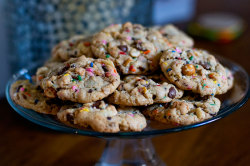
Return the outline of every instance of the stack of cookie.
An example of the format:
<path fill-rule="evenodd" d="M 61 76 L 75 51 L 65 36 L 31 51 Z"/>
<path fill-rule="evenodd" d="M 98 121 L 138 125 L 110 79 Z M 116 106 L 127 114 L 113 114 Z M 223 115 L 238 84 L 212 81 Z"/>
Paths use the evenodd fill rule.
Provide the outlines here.
<path fill-rule="evenodd" d="M 145 117 L 153 120 L 172 125 L 186 125 L 199 122 L 215 116 L 220 108 L 220 100 L 213 96 L 225 93 L 233 86 L 233 76 L 231 71 L 221 65 L 214 56 L 203 50 L 193 48 L 193 40 L 185 34 L 172 25 L 168 25 L 161 27 L 146 28 L 141 25 L 133 24 L 129 23 L 112 25 L 90 37 L 80 36 L 75 36 L 68 40 L 63 41 L 53 48 L 51 57 L 42 67 L 38 68 L 32 84 L 27 80 L 20 80 L 11 85 L 11 94 L 13 101 L 22 106 L 41 113 L 56 115 L 58 120 L 72 127 L 83 128 L 89 127 L 94 130 L 100 132 L 141 131 L 148 125 Z"/>

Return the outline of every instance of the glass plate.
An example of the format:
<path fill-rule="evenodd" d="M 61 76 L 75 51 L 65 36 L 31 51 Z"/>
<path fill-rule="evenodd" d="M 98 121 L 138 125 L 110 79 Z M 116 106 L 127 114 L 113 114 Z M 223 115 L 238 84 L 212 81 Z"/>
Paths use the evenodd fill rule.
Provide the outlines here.
<path fill-rule="evenodd" d="M 11 98 L 9 92 L 11 84 L 17 80 L 24 79 L 30 79 L 31 81 L 31 77 L 36 71 L 37 67 L 41 66 L 42 63 L 38 63 L 33 65 L 26 69 L 21 70 L 15 74 L 13 76 L 9 81 L 6 88 L 6 96 L 9 103 L 15 111 L 25 118 L 37 124 L 51 129 L 69 133 L 79 134 L 88 136 L 92 136 L 106 138 L 116 137 L 125 138 L 142 138 L 148 136 L 153 136 L 172 132 L 176 132 L 193 128 L 201 126 L 215 121 L 220 119 L 237 110 L 248 100 L 249 96 L 249 77 L 246 71 L 242 67 L 235 63 L 217 55 L 217 59 L 224 65 L 230 69 L 233 73 L 235 78 L 234 87 L 228 92 L 224 95 L 217 96 L 222 100 L 222 105 L 220 110 L 216 116 L 208 120 L 190 125 L 184 126 L 178 126 L 170 128 L 163 124 L 156 122 L 148 121 L 148 127 L 141 132 L 130 132 L 108 133 L 102 133 L 87 129 L 79 129 L 66 126 L 58 121 L 57 121 L 55 117 L 50 115 L 41 114 L 29 109 L 26 109 L 14 103 Z"/>

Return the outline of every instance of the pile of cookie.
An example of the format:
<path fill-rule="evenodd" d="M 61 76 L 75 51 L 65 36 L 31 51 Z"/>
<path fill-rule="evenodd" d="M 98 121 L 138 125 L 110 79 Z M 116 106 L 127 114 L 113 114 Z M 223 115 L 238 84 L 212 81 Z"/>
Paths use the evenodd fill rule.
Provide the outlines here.
<path fill-rule="evenodd" d="M 90 128 L 99 132 L 141 131 L 147 126 L 147 122 L 146 118 L 170 125 L 187 125 L 203 121 L 216 115 L 219 112 L 221 101 L 214 96 L 225 93 L 233 86 L 233 76 L 231 71 L 220 64 L 215 57 L 204 50 L 193 48 L 193 40 L 184 33 L 171 24 L 160 27 L 145 28 L 141 25 L 128 23 L 111 25 L 101 31 L 90 37 L 82 36 L 75 36 L 67 40 L 61 42 L 53 48 L 50 58 L 42 67 L 38 68 L 32 83 L 28 80 L 19 80 L 12 84 L 10 92 L 12 98 L 15 103 L 24 107 L 41 113 L 55 115 L 57 119 L 67 125 L 78 128 Z"/>

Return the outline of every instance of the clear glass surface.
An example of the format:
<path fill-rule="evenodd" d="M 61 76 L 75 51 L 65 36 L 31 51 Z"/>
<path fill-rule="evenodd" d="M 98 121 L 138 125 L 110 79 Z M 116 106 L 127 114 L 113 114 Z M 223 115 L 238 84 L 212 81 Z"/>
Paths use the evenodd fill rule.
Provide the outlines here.
<path fill-rule="evenodd" d="M 141 132 L 129 132 L 107 133 L 96 132 L 88 129 L 81 129 L 69 127 L 57 121 L 55 117 L 50 115 L 41 114 L 29 109 L 26 109 L 14 103 L 11 98 L 9 92 L 11 84 L 17 80 L 24 79 L 31 79 L 31 77 L 36 71 L 37 67 L 41 66 L 42 63 L 38 63 L 33 65 L 26 69 L 21 70 L 15 74 L 13 76 L 9 81 L 6 88 L 6 96 L 9 103 L 15 111 L 25 118 L 37 124 L 51 129 L 69 133 L 79 134 L 82 135 L 99 137 L 104 138 L 116 138 L 114 137 L 123 138 L 145 138 L 145 137 L 158 135 L 185 130 L 201 126 L 215 121 L 220 119 L 237 110 L 248 100 L 249 96 L 249 77 L 246 71 L 242 67 L 235 63 L 222 57 L 218 56 L 217 57 L 220 62 L 231 70 L 232 70 L 235 78 L 234 87 L 230 91 L 223 95 L 218 96 L 222 101 L 222 105 L 220 110 L 218 114 L 214 117 L 208 120 L 190 125 L 184 126 L 178 126 L 170 128 L 163 124 L 156 122 L 148 121 L 148 127 Z"/>

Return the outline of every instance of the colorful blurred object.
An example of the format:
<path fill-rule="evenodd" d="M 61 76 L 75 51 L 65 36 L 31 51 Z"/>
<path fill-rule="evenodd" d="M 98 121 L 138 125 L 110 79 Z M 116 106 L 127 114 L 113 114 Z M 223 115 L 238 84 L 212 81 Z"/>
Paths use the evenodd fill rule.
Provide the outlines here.
<path fill-rule="evenodd" d="M 227 43 L 232 41 L 237 38 L 243 33 L 244 27 L 244 21 L 239 17 L 235 15 L 228 13 L 210 13 L 202 15 L 201 15 L 196 21 L 189 24 L 188 30 L 191 35 L 200 37 L 216 42 L 223 43 Z"/>

